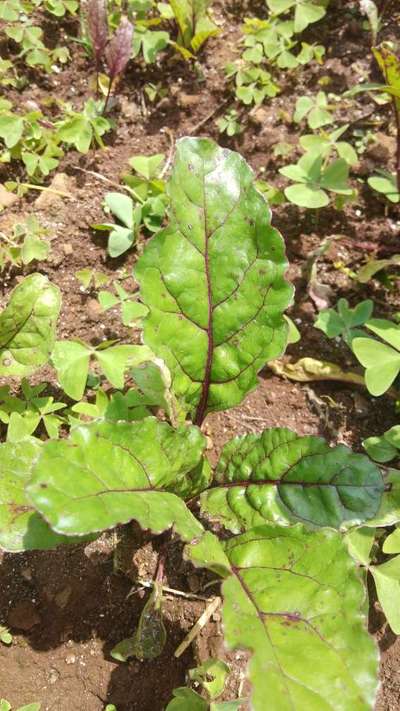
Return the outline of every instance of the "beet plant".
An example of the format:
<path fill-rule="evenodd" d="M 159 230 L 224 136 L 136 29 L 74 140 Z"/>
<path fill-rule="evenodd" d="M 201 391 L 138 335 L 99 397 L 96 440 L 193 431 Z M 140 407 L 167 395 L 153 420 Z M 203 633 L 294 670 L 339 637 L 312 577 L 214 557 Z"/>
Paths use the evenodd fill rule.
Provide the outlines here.
<path fill-rule="evenodd" d="M 225 641 L 229 648 L 250 650 L 248 675 L 252 688 L 252 709 L 278 711 L 362 711 L 373 707 L 377 686 L 378 651 L 366 628 L 367 602 L 364 580 L 369 566 L 359 567 L 357 536 L 360 525 L 374 537 L 374 528 L 400 520 L 395 472 L 387 484 L 376 464 L 342 445 L 331 447 L 321 437 L 301 436 L 283 427 L 231 439 L 224 446 L 214 472 L 206 456 L 206 438 L 201 429 L 207 414 L 238 405 L 257 384 L 257 374 L 268 360 L 277 358 L 285 350 L 288 326 L 283 313 L 292 301 L 293 289 L 284 277 L 287 265 L 282 237 L 271 225 L 269 208 L 254 185 L 252 171 L 240 156 L 205 139 L 181 139 L 169 185 L 169 224 L 149 241 L 135 268 L 141 300 L 148 310 L 144 319 L 142 356 L 149 364 L 133 368 L 132 376 L 165 414 L 160 418 L 137 414 L 135 421 L 107 417 L 107 408 L 98 407 L 91 422 L 75 422 L 68 438 L 42 441 L 30 437 L 0 445 L 0 543 L 5 549 L 14 551 L 57 546 L 133 521 L 156 535 L 171 530 L 186 543 L 185 557 L 195 565 L 207 568 L 221 579 Z M 38 332 L 38 298 L 33 316 L 20 317 L 20 336 L 7 309 L 0 317 L 2 351 L 22 360 L 28 324 Z M 42 299 L 44 342 L 49 329 L 47 299 Z M 152 386 L 158 367 L 165 374 Z M 46 352 L 37 333 L 36 349 Z M 29 276 L 31 288 L 41 285 Z M 85 369 L 90 354 L 85 350 Z"/>

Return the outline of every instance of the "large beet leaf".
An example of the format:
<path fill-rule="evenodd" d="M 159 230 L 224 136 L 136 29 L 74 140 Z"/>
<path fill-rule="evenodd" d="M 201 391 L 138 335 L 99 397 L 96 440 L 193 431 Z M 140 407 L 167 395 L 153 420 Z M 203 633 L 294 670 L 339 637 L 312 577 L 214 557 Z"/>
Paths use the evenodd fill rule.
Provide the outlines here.
<path fill-rule="evenodd" d="M 54 532 L 32 506 L 25 495 L 25 487 L 29 480 L 31 468 L 40 451 L 41 442 L 33 438 L 27 438 L 18 443 L 7 442 L 0 445 L 0 548 L 13 552 L 36 549 L 50 549 L 62 544 L 76 541 L 76 539 L 67 538 Z"/>
<path fill-rule="evenodd" d="M 341 535 L 333 530 L 307 531 L 299 525 L 285 528 L 264 525 L 231 539 L 224 544 L 208 533 L 196 544 L 187 547 L 188 556 L 196 565 L 204 565 L 223 575 L 223 617 L 225 640 L 230 648 L 246 648 L 252 652 L 249 668 L 249 678 L 252 684 L 252 708 L 256 711 L 274 710 L 285 711 L 365 711 L 372 709 L 377 685 L 377 651 L 374 643 L 367 633 L 365 596 L 361 576 L 347 550 Z"/>
<path fill-rule="evenodd" d="M 313 436 L 299 436 L 286 428 L 276 428 L 257 434 L 238 437 L 227 443 L 223 449 L 216 471 L 217 487 L 206 491 L 202 496 L 202 509 L 234 532 L 238 532 L 266 522 L 286 523 L 297 520 L 313 525 L 339 527 L 345 524 L 359 524 L 377 514 L 384 486 L 381 472 L 366 456 L 354 453 L 345 446 L 329 447 L 323 439 Z"/>
<path fill-rule="evenodd" d="M 135 519 L 142 528 L 159 534 L 172 526 L 186 541 L 198 535 L 202 528 L 181 499 L 172 492 L 180 492 L 192 478 L 194 469 L 202 478 L 201 457 L 206 440 L 197 427 L 184 427 L 174 430 L 168 424 L 150 417 L 138 422 L 106 422 L 79 427 L 73 431 L 70 440 L 49 441 L 43 446 L 41 454 L 34 468 L 31 481 L 27 488 L 28 497 L 56 532 L 68 535 L 81 535 L 102 530 Z"/>
<path fill-rule="evenodd" d="M 136 267 L 135 274 L 141 288 L 142 299 L 150 311 L 144 322 L 144 341 L 170 368 L 175 393 L 185 401 L 195 422 L 200 425 L 208 412 L 227 408 L 239 403 L 250 389 L 256 385 L 256 375 L 265 362 L 281 354 L 286 344 L 286 324 L 282 315 L 291 298 L 292 290 L 283 277 L 286 266 L 283 241 L 280 235 L 270 224 L 270 212 L 263 198 L 253 186 L 253 172 L 239 154 L 219 147 L 210 140 L 185 138 L 178 142 L 176 159 L 169 187 L 171 205 L 169 226 L 154 237 L 148 244 Z"/>

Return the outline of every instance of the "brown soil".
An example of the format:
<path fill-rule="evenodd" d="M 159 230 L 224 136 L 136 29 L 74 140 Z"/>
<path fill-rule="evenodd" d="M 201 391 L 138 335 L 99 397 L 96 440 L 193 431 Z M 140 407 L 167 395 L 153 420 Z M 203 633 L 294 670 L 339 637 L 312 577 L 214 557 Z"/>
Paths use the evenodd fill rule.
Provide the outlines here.
<path fill-rule="evenodd" d="M 70 198 L 39 198 L 33 191 L 0 215 L 0 229 L 4 230 L 25 215 L 34 213 L 53 236 L 51 260 L 22 270 L 11 269 L 0 281 L 0 302 L 5 303 L 12 287 L 29 272 L 39 270 L 61 288 L 63 300 L 58 337 L 78 337 L 95 344 L 106 338 L 137 340 L 140 333 L 122 327 L 117 309 L 100 314 L 94 292 L 82 290 L 74 274 L 85 266 L 103 271 L 112 279 L 123 269 L 129 273 L 137 255 L 134 251 L 115 261 L 105 253 L 105 237 L 91 229 L 91 224 L 103 221 L 102 198 L 110 186 L 99 176 L 118 183 L 131 155 L 171 151 L 171 139 L 189 134 L 209 136 L 242 152 L 258 175 L 274 181 L 283 159 L 273 157 L 272 146 L 279 141 L 297 143 L 298 129 L 288 118 L 297 96 L 307 89 L 317 90 L 320 77 L 330 76 L 330 90 L 342 93 L 362 76 L 371 77 L 372 62 L 367 37 L 351 9 L 356 4 L 332 0 L 327 20 L 308 31 L 306 40 L 322 42 L 327 48 L 326 63 L 285 79 L 281 96 L 251 114 L 242 137 L 230 141 L 220 137 L 214 122 L 229 98 L 224 78 L 224 66 L 237 55 L 241 18 L 264 5 L 256 2 L 215 3 L 217 20 L 222 23 L 222 34 L 209 42 L 200 57 L 201 73 L 166 54 L 160 68 L 140 69 L 136 62 L 121 83 L 121 92 L 113 110 L 118 126 L 104 151 L 91 152 L 86 158 L 70 151 L 57 171 L 65 173 Z M 110 702 L 120 711 L 163 711 L 175 687 L 185 684 L 186 669 L 210 655 L 223 656 L 220 615 L 216 612 L 195 645 L 177 660 L 173 652 L 204 609 L 206 602 L 167 595 L 164 608 L 168 639 L 164 653 L 153 662 L 118 664 L 109 655 L 114 644 L 133 633 L 148 592 L 134 582 L 137 577 L 149 580 L 154 573 L 159 543 L 129 527 L 117 534 L 106 534 L 97 543 L 49 552 L 2 556 L 0 571 L 0 624 L 8 624 L 14 636 L 11 648 L 0 644 L 0 695 L 16 706 L 36 700 L 48 711 L 100 711 Z M 285 236 L 290 263 L 289 276 L 296 288 L 296 303 L 289 312 L 301 331 L 302 341 L 288 349 L 288 358 L 308 356 L 331 360 L 346 368 L 357 368 L 348 350 L 312 327 L 318 310 L 308 292 L 306 267 L 309 256 L 327 236 L 336 238 L 319 261 L 318 280 L 331 287 L 331 304 L 341 295 L 355 303 L 365 297 L 374 298 L 381 316 L 399 309 L 397 287 L 389 291 L 375 280 L 361 288 L 334 265 L 339 261 L 353 270 L 369 256 L 387 257 L 398 250 L 399 214 L 395 208 L 386 209 L 368 190 L 363 190 L 358 204 L 339 212 L 327 208 L 317 218 L 292 206 L 275 208 L 273 222 Z M 302 434 L 321 434 L 333 442 L 344 442 L 359 450 L 364 437 L 382 432 L 397 422 L 391 398 L 371 399 L 366 390 L 337 383 L 293 384 L 264 370 L 258 387 L 239 408 L 208 417 L 205 428 L 212 442 L 210 457 L 215 462 L 222 445 L 233 436 L 273 426 L 290 426 Z M 36 73 L 22 94 L 9 93 L 21 105 L 55 94 L 79 105 L 88 95 L 87 79 L 93 67 L 76 44 L 72 63 L 60 74 L 42 78 Z M 391 633 L 376 602 L 371 607 L 370 631 L 375 634 L 382 653 L 381 675 L 382 684 L 376 711 L 397 711 L 400 706 L 400 641 Z M 166 578 L 170 587 L 207 597 L 215 593 L 215 588 L 202 589 L 208 578 L 182 561 L 180 542 L 167 540 Z M 241 688 L 247 654 L 239 652 L 226 655 L 232 667 L 226 697 L 233 699 Z M 169 92 L 157 105 L 143 109 L 143 83 L 162 80 Z M 361 177 L 385 162 L 381 151 L 368 150 L 357 172 Z M 368 98 L 362 97 L 351 115 L 343 113 L 343 123 L 353 121 L 368 128 L 371 124 L 359 118 L 371 110 Z M 45 368 L 34 376 L 56 388 L 51 370 Z M 388 114 L 378 109 L 378 130 L 388 133 Z M 125 541 L 122 564 L 115 565 L 118 535 Z M 384 30 L 385 37 L 393 38 L 397 30 L 391 22 Z M 9 167 L 1 165 L 0 180 L 10 179 Z M 250 110 L 240 108 L 244 123 Z M 204 121 L 213 109 L 216 115 Z"/>

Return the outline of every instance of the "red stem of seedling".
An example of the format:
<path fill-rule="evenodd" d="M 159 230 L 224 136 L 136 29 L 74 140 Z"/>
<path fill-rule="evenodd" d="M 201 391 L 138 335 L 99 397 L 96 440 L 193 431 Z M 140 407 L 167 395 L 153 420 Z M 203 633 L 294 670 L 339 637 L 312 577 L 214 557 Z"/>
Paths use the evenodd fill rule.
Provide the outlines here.
<path fill-rule="evenodd" d="M 164 576 L 165 558 L 164 554 L 160 554 L 158 560 L 157 570 L 156 575 L 155 582 L 162 584 Z"/>

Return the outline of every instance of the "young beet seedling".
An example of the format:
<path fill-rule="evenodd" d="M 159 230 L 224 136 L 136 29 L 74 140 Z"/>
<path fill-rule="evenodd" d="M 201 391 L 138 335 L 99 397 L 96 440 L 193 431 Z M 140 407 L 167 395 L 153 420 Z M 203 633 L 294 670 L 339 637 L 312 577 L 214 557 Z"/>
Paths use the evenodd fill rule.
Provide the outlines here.
<path fill-rule="evenodd" d="M 160 534 L 170 529 L 186 543 L 185 557 L 195 565 L 205 567 L 221 578 L 225 642 L 231 649 L 244 648 L 250 651 L 249 677 L 252 687 L 252 708 L 264 711 L 266 698 L 271 711 L 319 711 L 322 707 L 353 711 L 373 708 L 377 684 L 377 656 L 375 644 L 366 631 L 366 598 L 360 570 L 348 552 L 344 531 L 363 525 L 385 525 L 381 508 L 397 511 L 392 492 L 386 492 L 381 472 L 365 455 L 355 454 L 345 446 L 330 447 L 323 439 L 277 428 L 232 439 L 225 444 L 214 472 L 206 458 L 206 439 L 201 430 L 207 414 L 238 405 L 257 383 L 257 374 L 267 361 L 278 357 L 286 347 L 288 326 L 283 314 L 294 293 L 284 276 L 287 265 L 282 237 L 270 224 L 270 212 L 261 194 L 254 187 L 252 171 L 239 155 L 204 139 L 183 139 L 178 143 L 175 163 L 168 187 L 170 201 L 169 224 L 149 241 L 134 270 L 143 304 L 148 308 L 143 331 L 143 358 L 170 373 L 163 383 L 164 419 L 144 415 L 133 421 L 99 416 L 90 423 L 77 422 L 68 438 L 43 442 L 34 439 L 0 444 L 0 544 L 6 549 L 48 548 L 134 520 L 144 529 Z M 149 390 L 155 371 L 139 387 Z M 20 358 L 17 340 L 13 345 L 15 359 Z M 20 328 L 34 327 L 29 317 Z M 0 335 L 5 328 L 0 314 Z"/>
<path fill-rule="evenodd" d="M 107 92 L 103 108 L 103 114 L 106 113 L 113 86 L 118 76 L 123 73 L 132 55 L 133 25 L 127 18 L 122 17 L 121 21 L 113 36 L 108 38 L 109 29 L 108 25 L 107 8 L 105 0 L 88 0 L 87 6 L 86 23 L 87 33 L 89 37 L 95 61 L 96 75 L 96 92 L 99 88 L 99 71 L 103 60 L 107 67 L 108 83 Z"/>

